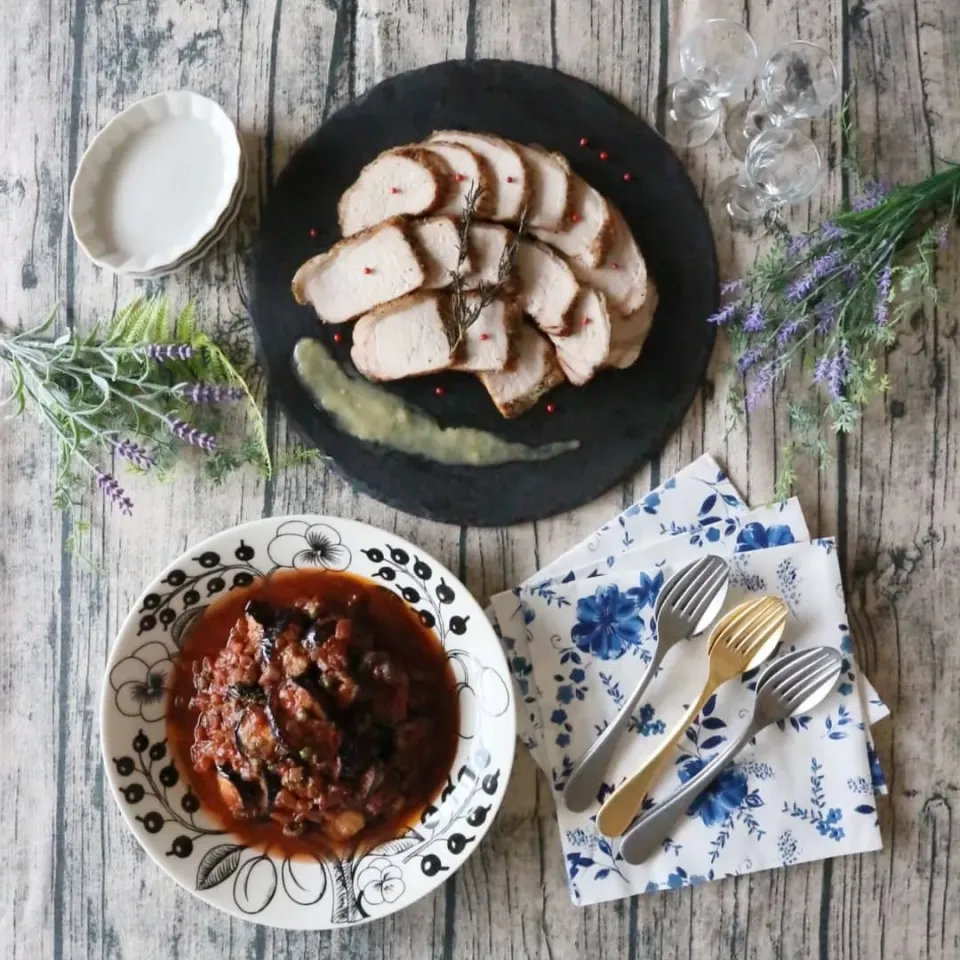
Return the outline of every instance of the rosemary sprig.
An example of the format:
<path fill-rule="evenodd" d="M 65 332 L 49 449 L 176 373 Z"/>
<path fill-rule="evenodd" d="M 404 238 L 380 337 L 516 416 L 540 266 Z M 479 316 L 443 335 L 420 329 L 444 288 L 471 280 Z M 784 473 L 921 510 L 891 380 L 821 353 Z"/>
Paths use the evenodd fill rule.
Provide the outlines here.
<path fill-rule="evenodd" d="M 134 301 L 84 338 L 68 333 L 52 340 L 44 336 L 54 322 L 54 313 L 37 326 L 15 334 L 0 334 L 0 360 L 10 371 L 13 386 L 0 407 L 10 406 L 15 417 L 31 406 L 56 434 L 59 450 L 54 504 L 64 509 L 73 503 L 83 483 L 82 472 L 92 473 L 105 496 L 124 513 L 130 514 L 133 504 L 104 462 L 123 458 L 134 472 L 168 474 L 183 444 L 198 446 L 210 455 L 206 464 L 208 477 L 217 483 L 228 471 L 244 463 L 255 463 L 267 475 L 271 469 L 263 419 L 249 386 L 222 349 L 197 328 L 193 305 L 172 316 L 165 298 Z M 236 450 L 222 446 L 216 436 L 226 421 L 221 403 L 243 399 L 252 433 Z"/>
<path fill-rule="evenodd" d="M 464 266 L 469 255 L 470 246 L 469 239 L 471 226 L 475 220 L 476 206 L 483 190 L 474 182 L 464 199 L 464 209 L 459 221 L 457 263 L 451 274 L 453 316 L 447 334 L 452 350 L 456 350 L 462 342 L 467 330 L 477 321 L 484 309 L 509 287 L 515 272 L 520 242 L 526 232 L 527 220 L 527 209 L 522 210 L 518 226 L 509 243 L 505 246 L 498 263 L 497 278 L 495 283 L 481 282 L 474 290 L 465 290 L 464 285 Z"/>

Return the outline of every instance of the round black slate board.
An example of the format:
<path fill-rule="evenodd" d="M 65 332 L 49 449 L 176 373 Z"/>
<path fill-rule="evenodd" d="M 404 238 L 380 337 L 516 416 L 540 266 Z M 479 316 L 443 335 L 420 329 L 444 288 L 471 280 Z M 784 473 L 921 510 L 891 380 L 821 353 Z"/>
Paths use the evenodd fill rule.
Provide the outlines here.
<path fill-rule="evenodd" d="M 272 191 L 254 247 L 252 312 L 259 346 L 274 396 L 305 441 L 320 448 L 359 489 L 394 507 L 426 518 L 461 525 L 495 526 L 541 519 L 582 505 L 628 477 L 657 452 L 682 419 L 702 380 L 714 342 L 714 329 L 704 321 L 719 301 L 716 256 L 707 217 L 683 168 L 667 144 L 625 106 L 586 83 L 550 69 L 508 60 L 441 63 L 388 79 L 326 121 L 294 155 Z M 316 408 L 291 371 L 292 350 L 299 337 L 319 336 L 343 363 L 349 358 L 349 328 L 340 326 L 344 342 L 335 346 L 331 327 L 323 328 L 310 308 L 295 305 L 289 284 L 299 264 L 338 241 L 337 200 L 365 164 L 387 147 L 418 141 L 441 127 L 484 131 L 563 152 L 575 170 L 619 207 L 637 238 L 661 296 L 654 324 L 639 361 L 627 371 L 604 371 L 583 389 L 565 385 L 549 395 L 557 411 L 548 415 L 544 402 L 512 423 L 500 417 L 481 384 L 469 375 L 445 374 L 385 386 L 446 425 L 474 426 L 529 445 L 578 438 L 580 449 L 549 461 L 480 468 L 445 466 L 361 442 L 340 431 L 326 413 Z M 578 146 L 582 136 L 589 137 L 590 149 Z M 599 149 L 609 151 L 609 161 L 599 160 Z"/>

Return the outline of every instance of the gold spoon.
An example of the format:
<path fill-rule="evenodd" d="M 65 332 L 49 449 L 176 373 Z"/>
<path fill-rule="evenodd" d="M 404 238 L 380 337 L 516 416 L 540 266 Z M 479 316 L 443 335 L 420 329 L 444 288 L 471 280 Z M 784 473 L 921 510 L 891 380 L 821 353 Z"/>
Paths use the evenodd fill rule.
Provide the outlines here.
<path fill-rule="evenodd" d="M 621 836 L 633 821 L 663 762 L 710 696 L 725 682 L 759 665 L 771 654 L 780 641 L 787 617 L 787 607 L 781 599 L 767 596 L 740 604 L 722 618 L 713 629 L 708 642 L 708 676 L 700 695 L 640 769 L 621 784 L 599 809 L 596 822 L 599 831 L 609 837 Z"/>

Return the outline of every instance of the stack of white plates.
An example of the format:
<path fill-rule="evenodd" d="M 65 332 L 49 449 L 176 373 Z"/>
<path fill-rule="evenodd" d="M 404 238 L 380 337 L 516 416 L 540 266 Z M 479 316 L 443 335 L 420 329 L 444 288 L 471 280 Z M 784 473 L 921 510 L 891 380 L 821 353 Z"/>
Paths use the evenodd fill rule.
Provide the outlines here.
<path fill-rule="evenodd" d="M 232 121 L 216 103 L 189 91 L 161 93 L 134 104 L 108 123 L 83 155 L 70 191 L 70 219 L 78 245 L 98 265 L 119 274 L 143 278 L 161 277 L 203 257 L 220 240 L 239 212 L 244 193 L 246 163 L 238 133 Z"/>

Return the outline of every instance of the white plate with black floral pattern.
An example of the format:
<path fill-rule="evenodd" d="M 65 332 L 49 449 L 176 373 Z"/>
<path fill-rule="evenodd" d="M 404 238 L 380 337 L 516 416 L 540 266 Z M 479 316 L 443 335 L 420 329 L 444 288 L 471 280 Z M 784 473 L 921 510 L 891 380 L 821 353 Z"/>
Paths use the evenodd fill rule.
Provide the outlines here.
<path fill-rule="evenodd" d="M 415 902 L 451 877 L 481 841 L 501 804 L 511 770 L 515 744 L 515 707 L 509 674 L 500 644 L 480 606 L 454 575 L 419 548 L 390 533 L 354 521 L 319 516 L 263 519 L 222 532 L 187 551 L 149 585 L 123 624 L 107 665 L 101 704 L 101 741 L 108 781 L 124 819 L 148 854 L 182 886 L 212 905 L 241 918 L 288 929 L 329 929 L 349 926 L 386 916 Z M 404 835 L 374 848 L 323 861 L 285 858 L 244 844 L 204 810 L 167 749 L 166 713 L 168 680 L 189 625 L 217 596 L 280 570 L 312 566 L 355 573 L 396 591 L 439 636 L 459 685 L 460 736 L 455 758 L 442 792 Z"/>

